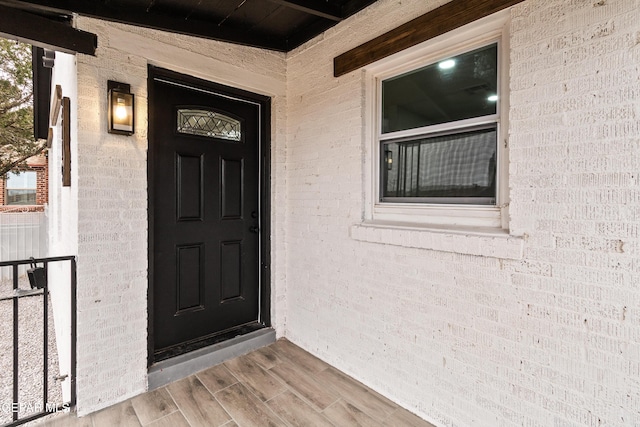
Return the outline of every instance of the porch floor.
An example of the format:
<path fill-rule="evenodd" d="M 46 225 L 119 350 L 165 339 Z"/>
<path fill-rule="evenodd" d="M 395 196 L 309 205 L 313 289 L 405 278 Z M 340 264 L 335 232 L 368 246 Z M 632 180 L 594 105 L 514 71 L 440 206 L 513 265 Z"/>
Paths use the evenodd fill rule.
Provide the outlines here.
<path fill-rule="evenodd" d="M 46 420 L 44 427 L 161 426 L 173 427 L 188 426 L 260 427 L 265 426 L 395 426 L 432 427 L 432 425 L 409 412 L 286 340 L 282 339 L 271 345 L 230 360 L 158 389 L 146 393 L 83 418 L 67 415 Z"/>

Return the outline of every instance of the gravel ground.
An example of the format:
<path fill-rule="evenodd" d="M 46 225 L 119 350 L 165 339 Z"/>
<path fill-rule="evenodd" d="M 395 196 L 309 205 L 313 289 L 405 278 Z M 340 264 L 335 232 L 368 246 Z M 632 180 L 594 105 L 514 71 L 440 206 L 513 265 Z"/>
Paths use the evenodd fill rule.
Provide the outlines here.
<path fill-rule="evenodd" d="M 18 333 L 19 368 L 18 379 L 19 389 L 20 417 L 41 411 L 44 394 L 43 374 L 44 370 L 43 345 L 43 294 L 35 296 L 26 296 L 18 299 L 19 312 Z M 0 425 L 12 421 L 11 407 L 13 388 L 13 300 L 0 301 Z M 48 402 L 57 404 L 62 402 L 61 384 L 53 379 L 59 372 L 52 311 L 49 298 L 48 317 L 49 340 L 48 347 L 49 358 L 48 375 Z M 13 287 L 11 282 L 1 282 L 0 287 L 0 296 L 4 297 L 13 294 Z M 21 277 L 19 284 L 20 289 L 30 289 L 27 277 Z"/>

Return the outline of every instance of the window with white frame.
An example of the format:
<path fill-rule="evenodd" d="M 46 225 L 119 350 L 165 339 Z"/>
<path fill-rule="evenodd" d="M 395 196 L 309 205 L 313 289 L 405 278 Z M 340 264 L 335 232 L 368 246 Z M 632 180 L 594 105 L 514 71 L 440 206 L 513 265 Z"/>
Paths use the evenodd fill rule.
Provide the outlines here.
<path fill-rule="evenodd" d="M 372 103 L 374 132 L 371 159 L 373 164 L 370 219 L 400 222 L 507 228 L 504 208 L 507 204 L 506 89 L 504 43 L 504 19 L 495 19 L 461 30 L 407 53 L 405 60 L 399 54 L 386 64 L 370 67 L 371 88 L 375 93 Z"/>
<path fill-rule="evenodd" d="M 22 172 L 8 172 L 6 178 L 6 185 L 5 183 L 6 194 L 5 201 L 6 205 L 36 205 L 37 179 L 37 173 L 34 171 L 24 171 Z"/>

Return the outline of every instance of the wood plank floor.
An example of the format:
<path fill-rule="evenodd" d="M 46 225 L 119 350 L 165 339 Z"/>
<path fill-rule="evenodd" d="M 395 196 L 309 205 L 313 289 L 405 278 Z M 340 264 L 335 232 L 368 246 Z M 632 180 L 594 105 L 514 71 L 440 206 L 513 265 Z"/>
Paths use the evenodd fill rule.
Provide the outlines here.
<path fill-rule="evenodd" d="M 282 339 L 269 346 L 236 358 L 155 390 L 82 418 L 67 414 L 47 420 L 39 425 L 46 427 L 93 427 L 132 426 L 175 427 L 186 426 L 229 427 L 300 426 L 364 426 L 369 427 L 382 426 L 435 427 L 428 423 L 286 340 Z"/>

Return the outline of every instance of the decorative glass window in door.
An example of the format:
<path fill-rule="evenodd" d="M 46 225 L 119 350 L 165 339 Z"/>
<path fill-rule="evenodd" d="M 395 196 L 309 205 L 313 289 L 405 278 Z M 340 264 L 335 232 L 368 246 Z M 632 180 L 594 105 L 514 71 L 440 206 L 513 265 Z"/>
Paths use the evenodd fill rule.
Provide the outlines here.
<path fill-rule="evenodd" d="M 215 138 L 223 139 L 231 141 L 241 141 L 241 121 L 211 110 L 189 109 L 177 109 L 177 131 L 180 133 Z"/>

